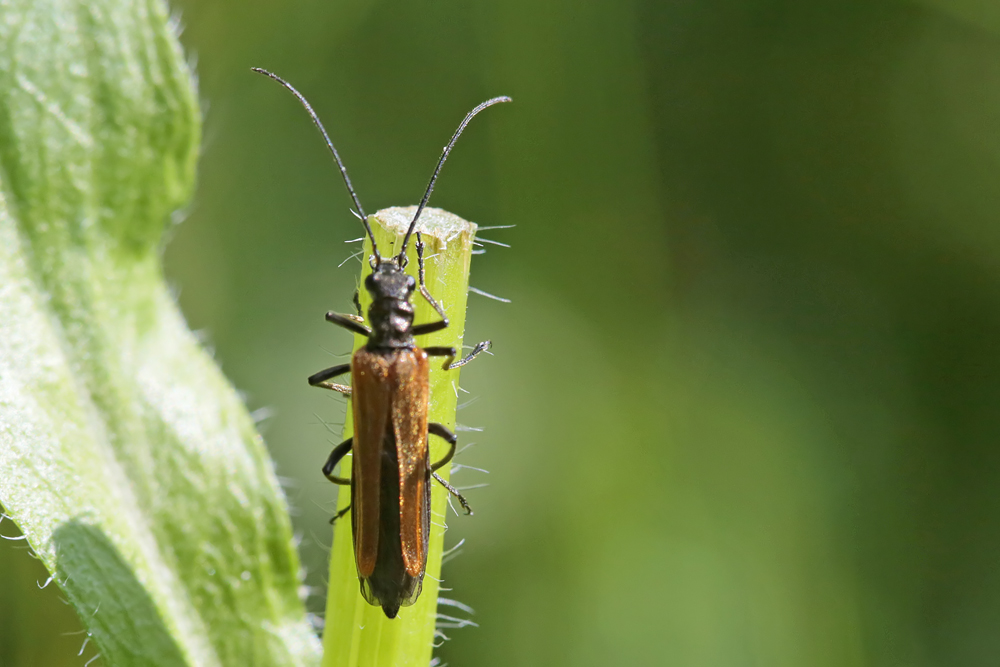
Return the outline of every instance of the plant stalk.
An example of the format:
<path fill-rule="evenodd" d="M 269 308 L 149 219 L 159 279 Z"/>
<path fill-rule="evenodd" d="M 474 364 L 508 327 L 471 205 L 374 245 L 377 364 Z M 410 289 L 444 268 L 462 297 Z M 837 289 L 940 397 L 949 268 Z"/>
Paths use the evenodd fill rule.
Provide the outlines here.
<path fill-rule="evenodd" d="M 323 667 L 427 667 L 433 648 L 438 595 L 441 576 L 442 545 L 448 509 L 447 492 L 432 480 L 431 529 L 427 567 L 422 592 L 415 604 L 401 608 L 397 618 L 389 620 L 379 607 L 369 605 L 361 595 L 354 557 L 350 518 L 346 515 L 335 527 L 331 558 L 324 638 Z M 451 324 L 445 330 L 417 338 L 418 346 L 452 346 L 462 351 L 470 263 L 476 225 L 440 209 L 426 208 L 422 213 L 418 229 L 425 245 L 426 284 L 429 291 L 446 311 Z M 455 429 L 459 369 L 444 371 L 440 357 L 431 359 L 429 419 Z M 368 217 L 384 262 L 397 251 L 416 207 L 386 209 Z M 415 323 L 435 321 L 439 316 L 417 291 L 414 296 Z M 429 441 L 432 461 L 440 459 L 448 450 L 444 440 L 431 437 Z M 371 241 L 365 238 L 360 285 L 372 270 L 367 259 L 371 254 Z M 414 238 L 408 249 L 407 272 L 417 276 L 417 265 Z M 352 408 L 348 405 L 343 439 L 353 436 Z M 350 502 L 350 487 L 341 487 L 337 508 L 345 508 Z M 360 294 L 363 313 L 371 304 L 370 296 L 362 287 Z M 363 346 L 368 339 L 355 335 L 354 351 Z M 450 464 L 437 471 L 443 478 L 449 479 Z M 340 470 L 350 471 L 350 458 L 345 458 Z"/>

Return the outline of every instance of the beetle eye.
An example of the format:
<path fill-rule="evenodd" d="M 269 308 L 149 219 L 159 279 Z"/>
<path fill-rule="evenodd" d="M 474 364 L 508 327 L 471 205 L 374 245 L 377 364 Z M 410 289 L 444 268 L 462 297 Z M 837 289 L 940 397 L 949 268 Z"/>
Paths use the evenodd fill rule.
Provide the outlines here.
<path fill-rule="evenodd" d="M 415 286 L 416 282 L 413 276 L 408 275 L 407 278 L 407 286 L 412 290 Z"/>

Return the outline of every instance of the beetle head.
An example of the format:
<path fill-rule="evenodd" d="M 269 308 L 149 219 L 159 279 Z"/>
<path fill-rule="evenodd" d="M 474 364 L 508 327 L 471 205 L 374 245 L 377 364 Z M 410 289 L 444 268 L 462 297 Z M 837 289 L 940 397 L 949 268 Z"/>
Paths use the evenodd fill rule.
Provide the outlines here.
<path fill-rule="evenodd" d="M 365 286 L 374 301 L 387 298 L 408 301 L 414 291 L 416 284 L 414 277 L 405 273 L 394 261 L 384 261 L 377 265 L 372 273 L 368 275 L 365 281 Z"/>

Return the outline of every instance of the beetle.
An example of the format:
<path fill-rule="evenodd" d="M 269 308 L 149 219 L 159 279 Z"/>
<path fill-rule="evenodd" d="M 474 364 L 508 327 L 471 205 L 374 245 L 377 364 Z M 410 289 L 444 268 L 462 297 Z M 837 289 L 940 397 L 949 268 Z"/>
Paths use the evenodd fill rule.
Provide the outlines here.
<path fill-rule="evenodd" d="M 464 497 L 436 472 L 453 458 L 458 437 L 443 424 L 428 421 L 430 357 L 445 357 L 444 370 L 459 368 L 490 348 L 490 341 L 481 342 L 466 356 L 456 362 L 457 350 L 452 347 L 417 347 L 415 337 L 446 329 L 450 325 L 446 313 L 426 288 L 422 236 L 417 231 L 415 245 L 418 261 L 418 281 L 405 272 L 407 246 L 432 192 L 440 170 L 465 127 L 480 112 L 495 104 L 512 101 L 506 95 L 485 101 L 468 113 L 446 145 L 396 255 L 388 259 L 381 257 L 370 226 L 341 159 L 323 125 L 307 100 L 285 80 L 261 68 L 252 68 L 282 85 L 298 99 L 319 129 L 341 173 L 373 248 L 369 261 L 372 271 L 364 281 L 372 300 L 366 325 L 356 293 L 357 316 L 328 312 L 325 320 L 368 338 L 367 343 L 353 354 L 351 363 L 330 367 L 307 378 L 310 385 L 330 389 L 351 397 L 355 434 L 333 449 L 322 470 L 332 483 L 351 486 L 351 503 L 334 517 L 331 523 L 350 511 L 355 559 L 362 594 L 368 603 L 381 607 L 388 619 L 396 618 L 400 606 L 412 605 L 420 594 L 427 561 L 430 526 L 430 481 L 432 477 L 459 501 L 468 515 L 473 513 Z M 417 289 L 441 318 L 436 321 L 414 325 L 413 296 Z M 428 435 L 440 437 L 450 445 L 447 454 L 438 462 L 430 463 Z M 353 450 L 351 478 L 334 476 L 335 466 Z M 330 381 L 349 372 L 351 386 Z"/>

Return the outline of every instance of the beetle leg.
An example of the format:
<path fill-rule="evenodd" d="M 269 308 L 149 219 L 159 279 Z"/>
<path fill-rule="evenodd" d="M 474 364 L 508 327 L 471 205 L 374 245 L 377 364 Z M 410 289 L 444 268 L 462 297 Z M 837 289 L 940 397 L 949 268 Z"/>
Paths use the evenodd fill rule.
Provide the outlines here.
<path fill-rule="evenodd" d="M 449 443 L 450 447 L 448 452 L 441 460 L 431 465 L 431 470 L 435 471 L 450 462 L 454 455 L 456 448 L 457 440 L 457 436 L 446 427 L 440 423 L 432 422 L 428 424 L 428 433 L 440 437 Z"/>
<path fill-rule="evenodd" d="M 430 347 L 421 348 L 427 353 L 428 356 L 445 356 L 453 358 L 457 355 L 456 348 L 449 346 L 432 346 Z"/>
<path fill-rule="evenodd" d="M 333 378 L 342 375 L 350 371 L 350 364 L 341 364 L 318 372 L 308 378 L 308 381 L 311 386 L 316 386 L 333 390 L 348 396 L 352 395 L 352 387 L 327 381 Z"/>
<path fill-rule="evenodd" d="M 351 508 L 353 504 L 349 504 L 348 506 L 341 510 L 333 517 L 329 520 L 329 524 L 332 525 L 339 519 L 343 517 Z"/>
<path fill-rule="evenodd" d="M 492 345 L 490 339 L 477 344 L 471 352 L 462 359 L 460 361 L 452 363 L 447 366 L 446 370 L 451 370 L 462 366 L 470 362 L 479 355 L 484 352 L 488 352 Z"/>
<path fill-rule="evenodd" d="M 337 383 L 323 382 L 312 385 L 338 392 L 347 397 L 351 397 L 353 390 L 351 386 Z"/>
<path fill-rule="evenodd" d="M 338 392 L 347 397 L 351 397 L 353 390 L 352 386 L 336 383 L 324 382 L 313 385 L 323 388 Z"/>
<path fill-rule="evenodd" d="M 421 349 L 430 357 L 437 356 L 447 357 L 443 366 L 443 370 L 449 370 L 457 352 L 455 347 L 447 346 L 429 346 Z"/>
<path fill-rule="evenodd" d="M 361 325 L 365 325 L 365 321 L 359 295 L 359 290 L 356 289 L 353 296 L 352 301 L 355 307 L 357 314 L 347 314 L 341 316 L 347 318 Z"/>
<path fill-rule="evenodd" d="M 359 334 L 366 336 L 371 336 L 371 329 L 363 323 L 356 320 L 354 315 L 344 315 L 330 311 L 326 315 L 326 320 L 337 325 Z"/>
<path fill-rule="evenodd" d="M 455 362 L 454 359 L 457 353 L 455 347 L 431 347 L 423 348 L 426 353 L 430 356 L 445 356 L 449 358 L 443 366 L 444 370 L 452 370 L 460 367 L 470 362 L 480 354 L 489 350 L 492 344 L 490 340 L 479 342 L 471 352 L 459 361 Z"/>
<path fill-rule="evenodd" d="M 460 492 L 441 477 L 435 472 L 431 472 L 432 476 L 450 493 L 458 500 L 469 516 L 473 515 L 473 511 L 465 498 Z"/>
<path fill-rule="evenodd" d="M 418 260 L 419 289 L 424 298 L 429 302 L 442 319 L 436 322 L 413 326 L 412 331 L 414 335 L 422 335 L 432 333 L 443 329 L 449 327 L 449 321 L 444 310 L 432 296 L 427 289 L 425 283 L 425 273 L 423 253 L 424 246 L 420 232 L 417 232 L 416 248 Z"/>
<path fill-rule="evenodd" d="M 353 445 L 353 438 L 349 438 L 333 449 L 329 457 L 322 470 L 327 479 L 332 482 L 339 485 L 351 485 L 351 480 L 333 475 L 333 470 L 336 466 L 351 449 Z"/>
<path fill-rule="evenodd" d="M 456 448 L 457 440 L 457 436 L 446 427 L 440 423 L 432 422 L 428 424 L 428 433 L 436 435 L 446 440 L 450 446 L 448 454 L 443 458 L 431 466 L 431 475 L 450 493 L 456 497 L 468 515 L 472 515 L 473 512 L 467 501 L 462 494 L 439 475 L 435 471 L 449 462 L 453 458 Z"/>
<path fill-rule="evenodd" d="M 441 320 L 441 321 L 418 325 L 414 325 L 411 329 L 414 336 L 424 335 L 442 330 L 449 326 L 448 320 Z"/>

